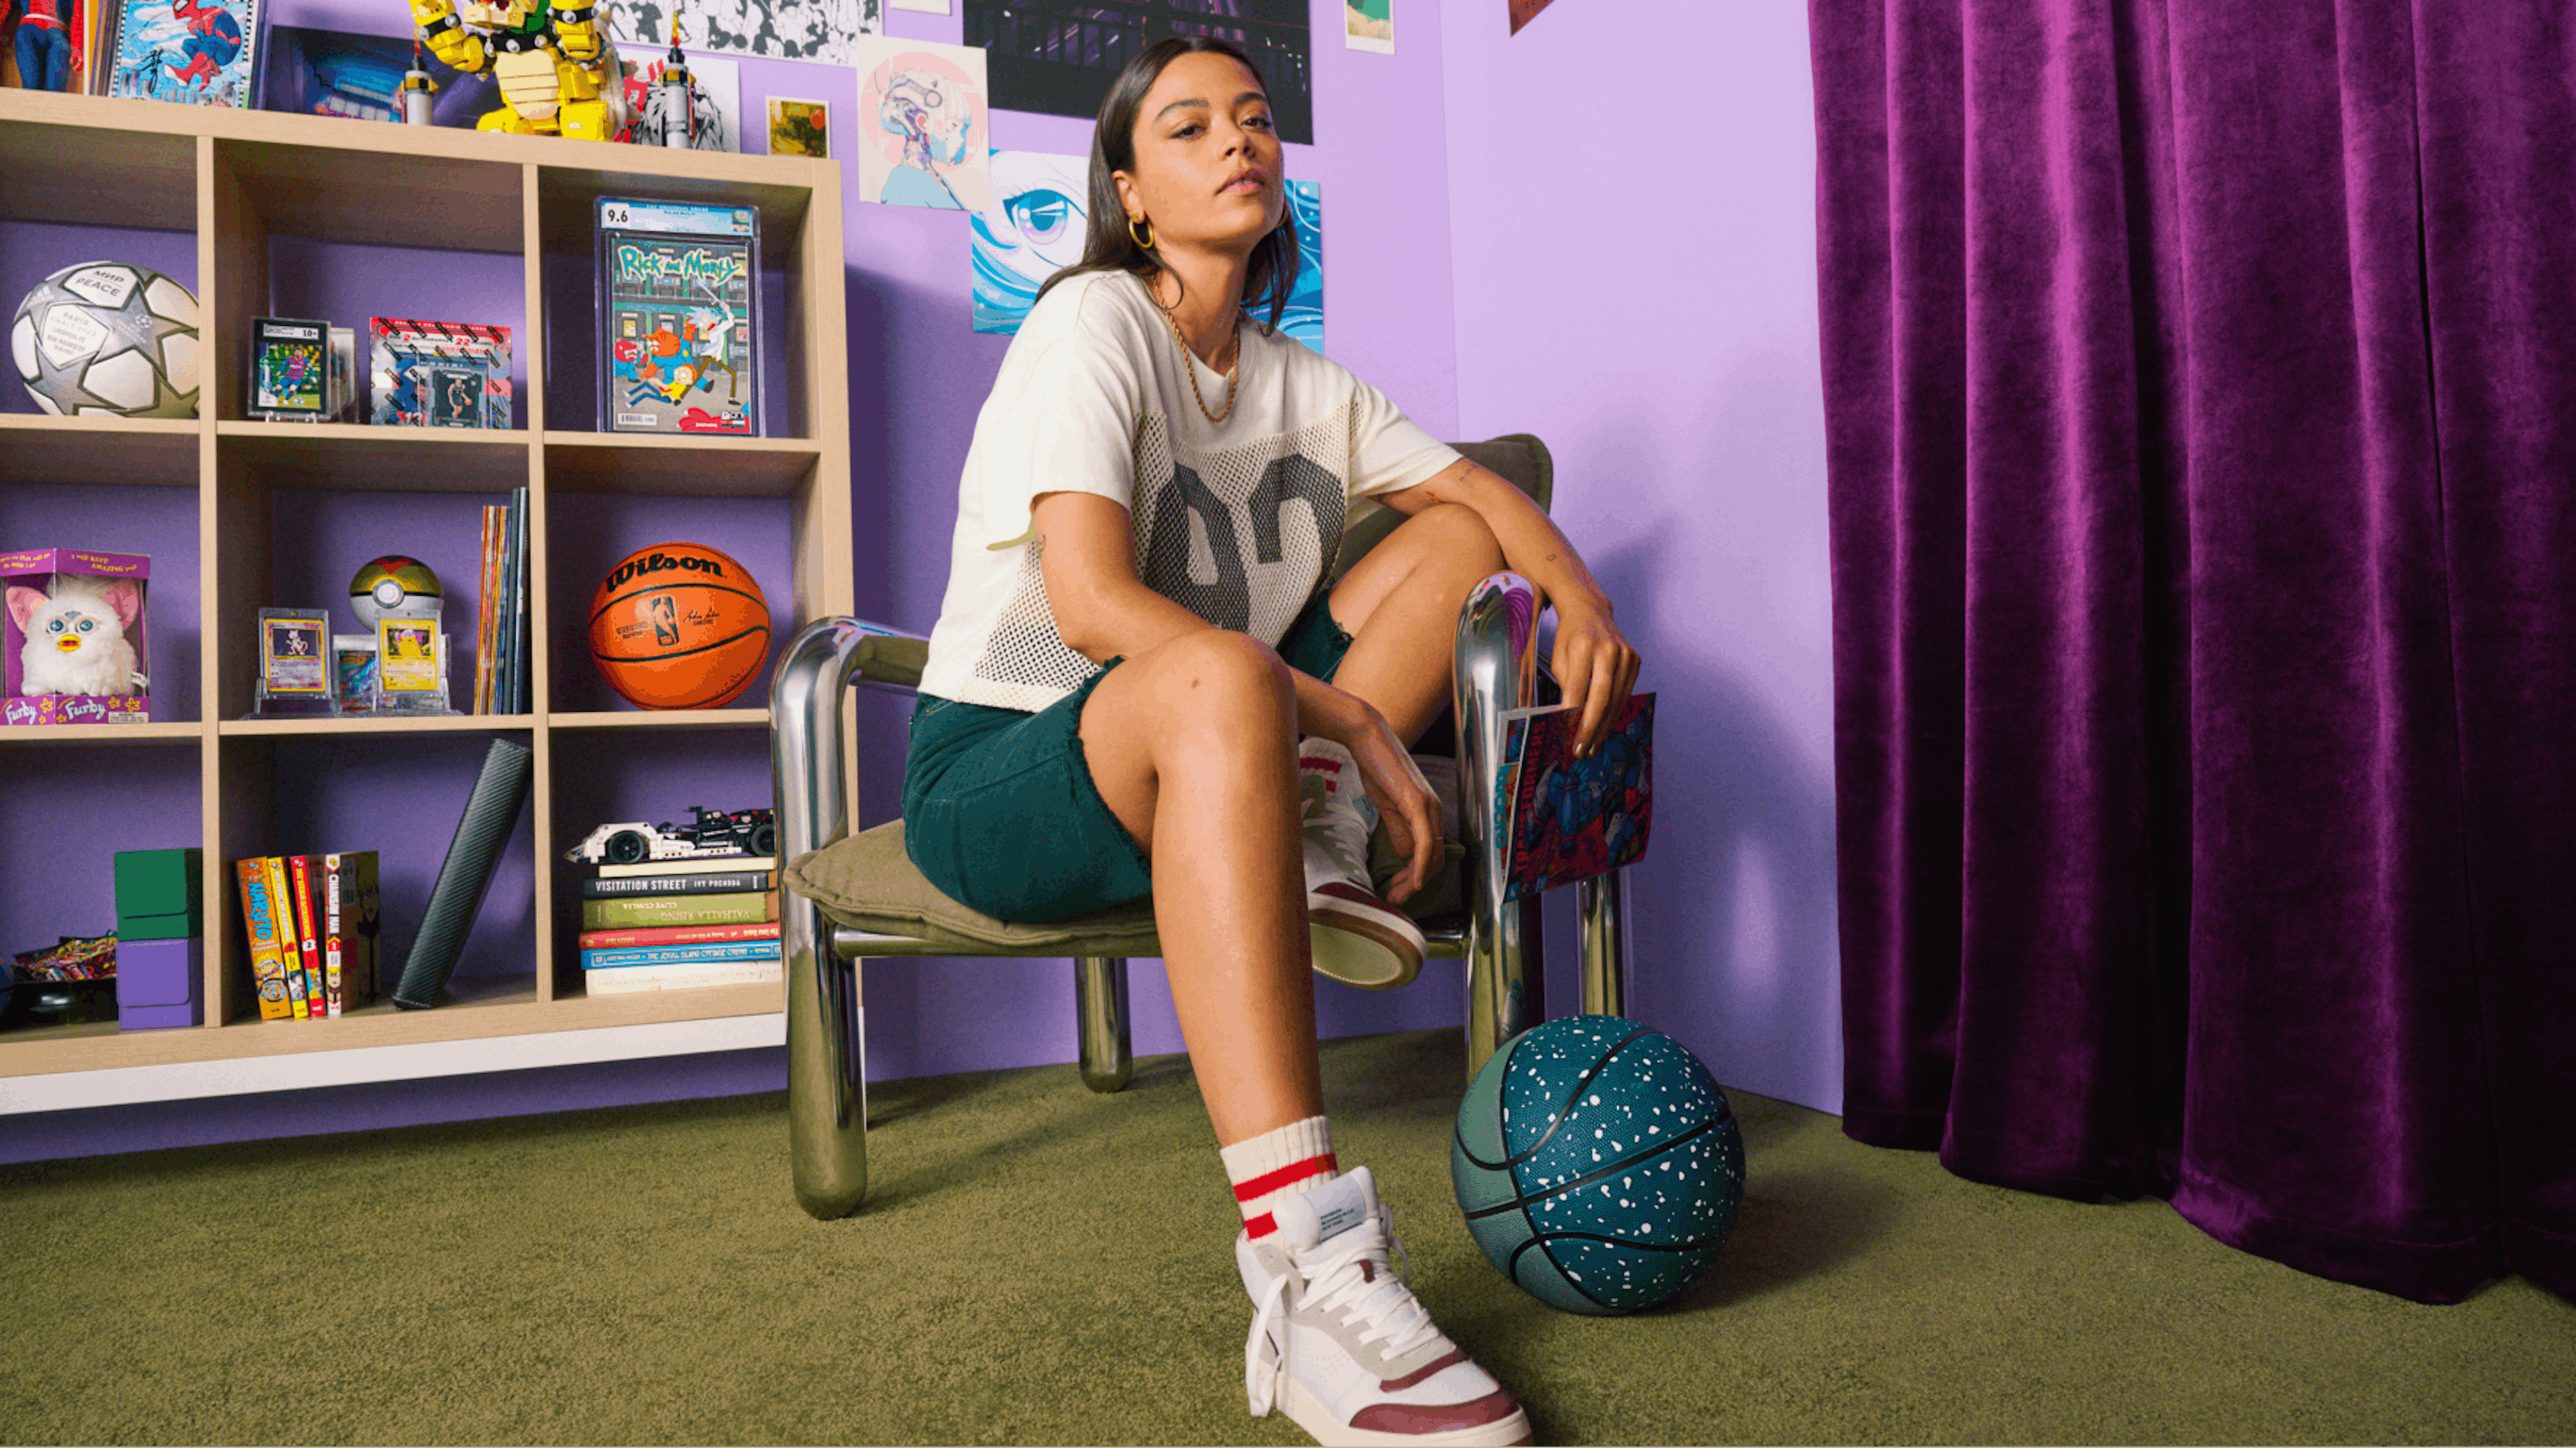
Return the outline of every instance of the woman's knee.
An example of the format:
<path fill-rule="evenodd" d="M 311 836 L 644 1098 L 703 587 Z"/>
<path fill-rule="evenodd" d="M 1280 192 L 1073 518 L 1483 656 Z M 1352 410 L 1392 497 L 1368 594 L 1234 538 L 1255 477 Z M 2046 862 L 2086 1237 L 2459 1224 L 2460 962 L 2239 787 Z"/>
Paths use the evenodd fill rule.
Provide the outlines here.
<path fill-rule="evenodd" d="M 1294 716 L 1294 679 L 1274 649 L 1249 635 L 1213 627 L 1184 635 L 1151 652 L 1157 702 L 1173 723 L 1205 723 L 1233 729 L 1254 719 Z"/>
<path fill-rule="evenodd" d="M 1434 558 L 1453 562 L 1481 578 L 1503 567 L 1504 557 L 1501 545 L 1483 516 L 1474 509 L 1459 503 L 1435 503 L 1414 516 L 1406 526 L 1423 530 Z"/>

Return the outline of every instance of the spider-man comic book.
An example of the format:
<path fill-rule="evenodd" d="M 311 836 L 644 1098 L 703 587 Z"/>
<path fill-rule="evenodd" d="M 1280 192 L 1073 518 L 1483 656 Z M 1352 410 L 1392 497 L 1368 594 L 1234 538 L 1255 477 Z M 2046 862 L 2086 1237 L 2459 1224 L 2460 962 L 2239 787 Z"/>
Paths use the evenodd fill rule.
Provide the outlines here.
<path fill-rule="evenodd" d="M 1617 709 L 1599 747 L 1588 758 L 1574 758 L 1571 742 L 1580 711 L 1563 705 L 1504 712 L 1501 766 L 1497 773 L 1497 820 L 1510 846 L 1505 899 L 1515 899 L 1624 867 L 1645 853 L 1652 816 L 1653 694 L 1634 695 Z"/>

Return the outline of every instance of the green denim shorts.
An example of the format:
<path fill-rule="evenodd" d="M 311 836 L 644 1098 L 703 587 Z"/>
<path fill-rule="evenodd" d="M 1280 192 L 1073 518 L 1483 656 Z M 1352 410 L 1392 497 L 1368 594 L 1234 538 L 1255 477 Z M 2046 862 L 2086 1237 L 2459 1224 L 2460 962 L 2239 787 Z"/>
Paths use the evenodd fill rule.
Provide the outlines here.
<path fill-rule="evenodd" d="M 1071 694 L 1042 710 L 1026 712 L 920 695 L 911 720 L 903 801 L 906 849 L 914 864 L 940 891 L 975 910 L 1014 923 L 1052 923 L 1150 896 L 1150 869 L 1138 845 L 1102 799 L 1088 769 L 1078 731 L 1081 713 L 1093 688 L 1122 660 L 1115 660 Z M 1329 682 L 1352 641 L 1318 595 L 1293 624 L 1277 650 L 1290 667 Z"/>

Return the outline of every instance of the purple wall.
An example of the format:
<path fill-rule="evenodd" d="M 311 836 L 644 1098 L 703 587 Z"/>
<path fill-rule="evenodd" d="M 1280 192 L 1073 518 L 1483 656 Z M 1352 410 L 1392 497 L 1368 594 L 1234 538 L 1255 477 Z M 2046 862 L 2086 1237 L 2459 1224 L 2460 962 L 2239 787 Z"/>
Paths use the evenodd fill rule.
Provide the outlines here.
<path fill-rule="evenodd" d="M 1814 269 L 1812 109 L 1804 6 L 1559 0 L 1512 37 L 1502 0 L 1442 0 L 1461 429 L 1472 434 L 1527 429 L 1548 440 L 1558 463 L 1555 515 L 1592 565 L 1646 662 L 1639 687 L 1659 692 L 1659 830 L 1632 883 L 1636 944 L 1630 1013 L 1690 1044 L 1723 1081 L 1829 1110 L 1840 1104 L 1824 457 Z M 1563 104 L 1570 77 L 1613 82 Z M 1570 960 L 1571 943 L 1558 920 L 1551 959 Z"/>

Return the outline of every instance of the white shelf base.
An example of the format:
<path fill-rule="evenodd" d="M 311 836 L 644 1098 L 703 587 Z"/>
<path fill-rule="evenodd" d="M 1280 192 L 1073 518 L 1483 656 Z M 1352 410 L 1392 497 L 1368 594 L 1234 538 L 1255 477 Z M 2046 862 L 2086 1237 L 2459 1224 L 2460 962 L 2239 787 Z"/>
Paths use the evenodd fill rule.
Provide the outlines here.
<path fill-rule="evenodd" d="M 0 1116 L 165 1101 L 194 1099 L 780 1046 L 786 1041 L 784 1012 L 776 1013 L 217 1060 L 0 1078 Z"/>

